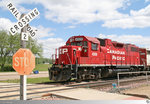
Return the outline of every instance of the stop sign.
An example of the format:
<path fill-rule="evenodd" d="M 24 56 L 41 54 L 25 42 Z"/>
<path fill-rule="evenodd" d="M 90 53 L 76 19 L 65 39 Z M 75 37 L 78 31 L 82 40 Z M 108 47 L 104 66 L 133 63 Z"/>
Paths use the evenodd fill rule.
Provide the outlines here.
<path fill-rule="evenodd" d="M 29 75 L 35 67 L 35 57 L 33 53 L 28 49 L 26 49 L 20 48 L 13 56 L 13 68 L 21 75 Z"/>

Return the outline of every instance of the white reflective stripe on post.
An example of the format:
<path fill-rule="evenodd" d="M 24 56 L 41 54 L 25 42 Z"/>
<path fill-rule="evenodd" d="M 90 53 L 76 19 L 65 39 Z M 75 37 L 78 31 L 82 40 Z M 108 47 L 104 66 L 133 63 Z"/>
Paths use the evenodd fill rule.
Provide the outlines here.
<path fill-rule="evenodd" d="M 27 100 L 27 76 L 25 75 L 20 75 L 20 100 Z"/>

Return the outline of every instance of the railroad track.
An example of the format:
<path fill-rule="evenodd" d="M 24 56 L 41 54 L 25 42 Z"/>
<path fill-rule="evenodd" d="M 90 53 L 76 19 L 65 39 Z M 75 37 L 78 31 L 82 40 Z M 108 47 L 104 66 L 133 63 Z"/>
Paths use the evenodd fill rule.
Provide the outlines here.
<path fill-rule="evenodd" d="M 39 98 L 43 96 L 48 96 L 53 92 L 60 91 L 69 90 L 77 88 L 97 88 L 108 87 L 112 87 L 112 83 L 117 83 L 117 79 L 101 79 L 103 80 L 95 81 L 86 82 L 78 83 L 72 82 L 69 84 L 65 84 L 63 85 L 59 83 L 54 83 L 55 85 L 50 84 L 52 83 L 46 84 L 28 84 L 27 87 L 27 97 L 29 98 L 26 98 L 30 100 L 34 98 Z M 0 100 L 19 100 L 20 86 L 19 84 L 2 83 L 0 83 Z M 137 76 L 139 77 L 122 78 L 120 81 L 120 85 L 130 84 L 131 83 L 141 81 L 143 82 L 145 80 L 146 82 L 145 76 Z"/>
<path fill-rule="evenodd" d="M 112 87 L 112 83 L 116 83 L 117 85 L 117 79 L 112 79 L 106 80 L 108 79 L 101 79 L 103 80 L 89 82 L 83 83 L 79 84 L 81 83 L 78 84 L 78 83 L 66 85 L 66 86 L 71 87 L 75 87 L 73 88 L 80 87 L 91 87 L 89 88 L 94 87 L 100 86 L 111 85 Z M 120 84 L 126 83 L 129 82 L 133 82 L 143 80 L 141 81 L 145 80 L 146 82 L 146 80 L 145 76 L 140 76 L 136 77 L 130 77 L 130 79 L 128 78 L 124 78 L 120 79 Z"/>
<path fill-rule="evenodd" d="M 41 97 L 49 92 L 51 92 L 65 90 L 71 89 L 71 87 L 69 87 L 59 86 L 59 87 L 54 85 L 36 84 L 31 84 L 27 85 L 27 94 L 28 98 L 26 99 L 31 99 L 37 97 Z M 9 84 L 6 84 L 0 83 L 0 100 L 19 100 L 20 93 L 19 95 L 20 88 L 19 84 L 11 84 L 13 85 Z"/>

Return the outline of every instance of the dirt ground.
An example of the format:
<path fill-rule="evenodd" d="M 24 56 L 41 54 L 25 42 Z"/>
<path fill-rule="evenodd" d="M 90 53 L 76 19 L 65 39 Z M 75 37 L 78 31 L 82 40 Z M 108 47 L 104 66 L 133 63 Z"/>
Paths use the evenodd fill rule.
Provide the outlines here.
<path fill-rule="evenodd" d="M 122 91 L 120 92 L 122 93 L 130 95 L 133 95 L 146 97 L 150 99 L 150 85 L 143 85 L 135 88 L 129 89 Z"/>

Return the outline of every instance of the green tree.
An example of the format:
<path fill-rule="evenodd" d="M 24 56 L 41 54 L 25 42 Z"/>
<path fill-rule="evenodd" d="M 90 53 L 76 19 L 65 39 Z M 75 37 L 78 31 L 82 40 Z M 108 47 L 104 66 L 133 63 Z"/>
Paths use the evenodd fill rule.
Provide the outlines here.
<path fill-rule="evenodd" d="M 31 39 L 33 38 L 29 37 L 29 41 L 27 43 L 27 48 L 31 50 L 34 55 L 38 57 L 42 57 L 43 47 L 42 49 L 42 44 L 38 44 L 36 39 Z"/>
<path fill-rule="evenodd" d="M 18 34 L 13 35 L 9 35 L 6 31 L 0 31 L 0 66 L 2 71 L 4 71 L 4 67 L 6 62 L 6 59 L 10 59 L 10 57 L 12 57 L 15 52 L 20 48 L 20 35 Z M 37 43 L 37 41 L 31 38 L 29 38 L 29 41 L 27 43 L 27 48 L 31 49 L 31 50 L 33 53 L 34 54 L 37 56 L 42 57 L 42 45 Z"/>

